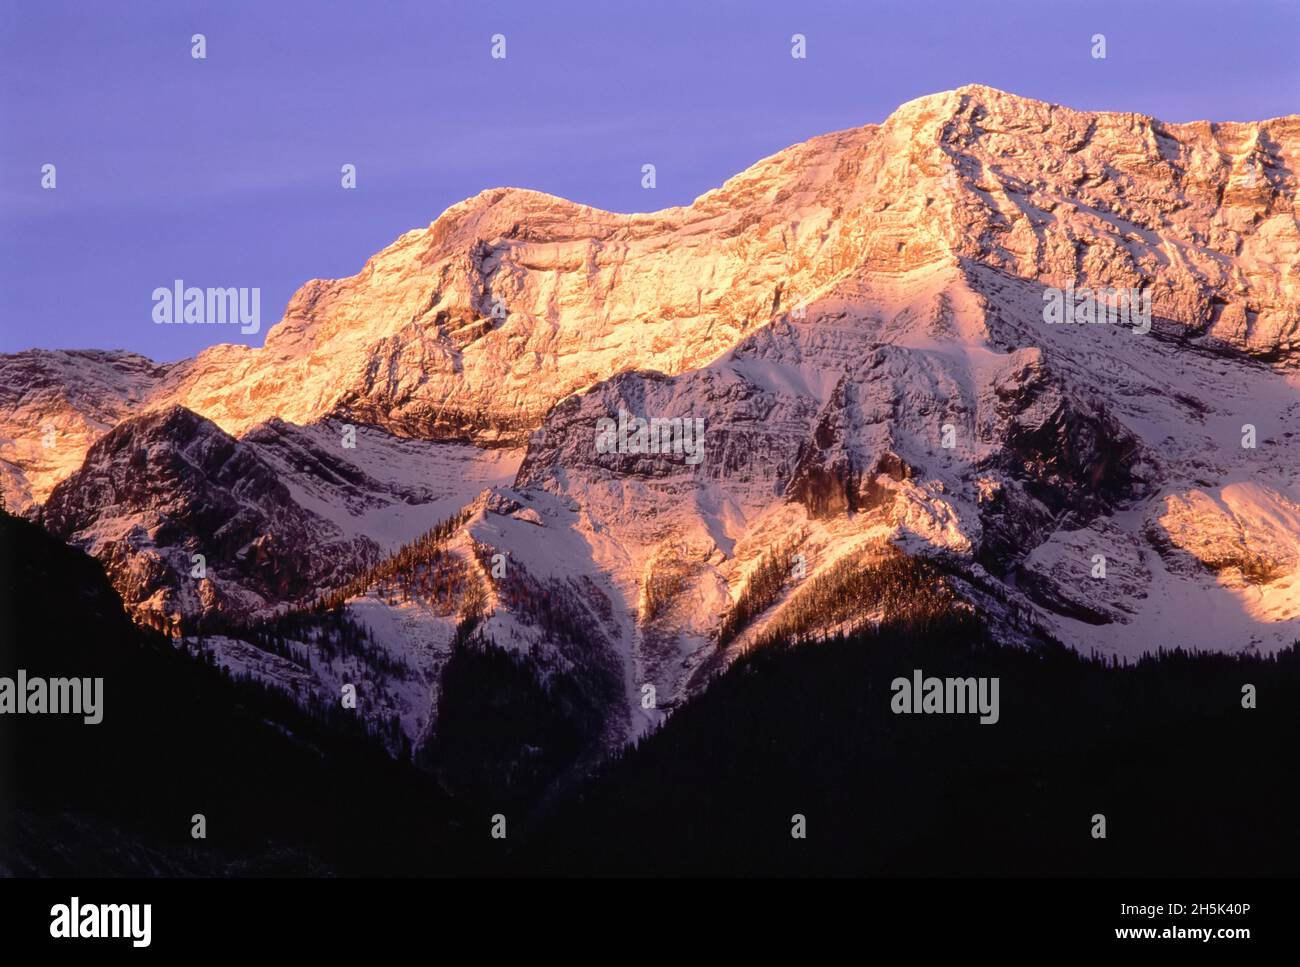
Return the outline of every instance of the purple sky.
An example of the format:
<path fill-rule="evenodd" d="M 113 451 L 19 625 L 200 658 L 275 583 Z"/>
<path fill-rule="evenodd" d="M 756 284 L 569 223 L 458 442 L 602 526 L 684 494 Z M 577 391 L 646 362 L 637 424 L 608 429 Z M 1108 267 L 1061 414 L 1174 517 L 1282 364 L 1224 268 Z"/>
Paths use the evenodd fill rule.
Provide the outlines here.
<path fill-rule="evenodd" d="M 426 225 L 449 205 L 486 187 L 510 185 L 539 189 L 611 210 L 646 211 L 687 202 L 765 155 L 819 133 L 881 120 L 912 97 L 975 82 L 1080 108 L 1140 111 L 1171 121 L 1261 119 L 1300 111 L 1300 2 L 1062 0 L 855 2 L 627 2 L 314 2 L 10 2 L 0 4 L 0 352 L 40 347 L 128 348 L 170 361 L 218 340 L 260 343 L 295 289 L 308 278 L 348 276 L 403 231 Z M 154 326 L 150 293 L 178 278 L 197 286 L 256 286 L 262 289 L 262 333 L 243 337 L 235 326 Z M 358 189 L 342 190 L 339 169 L 345 161 L 358 165 Z M 494 32 L 507 35 L 508 57 L 494 62 L 488 50 Z M 790 35 L 808 36 L 807 60 L 790 58 Z M 58 189 L 40 189 L 40 167 L 57 164 Z M 190 58 L 190 36 L 207 35 L 207 60 Z M 1090 58 L 1090 36 L 1107 35 L 1107 60 Z M 641 189 L 641 164 L 657 165 L 658 188 Z"/>

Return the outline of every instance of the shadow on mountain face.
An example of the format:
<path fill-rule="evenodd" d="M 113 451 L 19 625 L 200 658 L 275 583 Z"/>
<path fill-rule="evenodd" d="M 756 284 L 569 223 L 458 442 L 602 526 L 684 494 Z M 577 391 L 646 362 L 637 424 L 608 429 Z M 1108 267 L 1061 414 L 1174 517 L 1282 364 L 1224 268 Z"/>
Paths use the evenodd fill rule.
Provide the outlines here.
<path fill-rule="evenodd" d="M 130 622 L 98 563 L 21 519 L 0 513 L 0 676 L 102 678 L 102 722 L 85 725 L 82 715 L 0 714 L 0 869 L 19 875 L 119 875 L 436 874 L 481 869 L 489 857 L 474 860 L 470 843 L 489 843 L 488 836 L 465 836 L 465 818 L 426 776 L 390 759 L 344 722 L 307 714 L 279 695 L 230 682 L 223 674 L 174 650 L 167 640 L 141 631 Z M 192 839 L 196 813 L 205 817 L 206 839 Z"/>

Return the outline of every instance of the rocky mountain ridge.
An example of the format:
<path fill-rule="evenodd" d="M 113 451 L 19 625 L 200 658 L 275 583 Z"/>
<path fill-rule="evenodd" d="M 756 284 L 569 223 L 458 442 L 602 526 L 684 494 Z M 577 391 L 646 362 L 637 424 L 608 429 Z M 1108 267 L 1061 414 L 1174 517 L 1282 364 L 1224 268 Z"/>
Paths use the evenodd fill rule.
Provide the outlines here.
<path fill-rule="evenodd" d="M 1273 650 L 1300 636 L 1300 491 L 1288 443 L 1299 432 L 1295 335 L 1300 321 L 1300 235 L 1295 212 L 1300 116 L 1246 124 L 1168 124 L 1137 114 L 1079 112 L 974 85 L 905 103 L 885 123 L 817 137 L 765 159 L 688 206 L 640 215 L 610 214 L 535 192 L 495 188 L 450 208 L 427 229 L 406 233 L 350 279 L 305 284 L 259 349 L 221 345 L 167 367 L 125 353 L 27 353 L 0 358 L 5 498 L 104 560 L 128 604 L 177 628 L 213 613 L 256 619 L 306 604 L 465 505 L 475 508 L 448 550 L 475 579 L 474 608 L 366 593 L 343 606 L 419 674 L 387 704 L 417 743 L 429 730 L 436 674 L 467 616 L 492 640 L 540 655 L 543 666 L 622 685 L 626 707 L 608 712 L 613 730 L 635 735 L 787 616 L 808 609 L 814 583 L 877 565 L 898 549 L 941 566 L 954 593 L 989 617 L 997 635 L 1025 643 L 1053 636 L 1077 648 L 1133 655 L 1160 645 Z M 1150 331 L 1117 325 L 1049 325 L 1042 309 L 1051 291 L 1137 289 L 1151 295 Z M 601 422 L 619 417 L 704 421 L 703 459 L 598 446 Z M 189 555 L 203 552 L 218 581 L 206 592 L 189 577 Z M 723 648 L 718 630 L 744 599 L 756 606 Z M 230 639 L 222 647 L 257 675 L 257 651 Z M 564 619 L 537 620 L 541 601 L 563 601 Z M 304 680 L 333 688 L 338 673 L 313 666 Z"/>

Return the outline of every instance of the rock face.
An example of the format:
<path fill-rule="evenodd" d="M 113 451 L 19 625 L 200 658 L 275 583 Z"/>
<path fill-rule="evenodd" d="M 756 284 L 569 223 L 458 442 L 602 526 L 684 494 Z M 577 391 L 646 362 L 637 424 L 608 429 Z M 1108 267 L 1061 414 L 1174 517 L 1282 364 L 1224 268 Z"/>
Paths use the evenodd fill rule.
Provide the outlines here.
<path fill-rule="evenodd" d="M 461 568 L 481 575 L 473 603 L 411 609 L 370 591 L 349 606 L 376 634 L 418 641 L 419 666 L 433 668 L 470 612 L 493 636 L 571 664 L 582 640 L 621 667 L 631 732 L 654 720 L 785 614 L 807 607 L 806 581 L 878 558 L 889 545 L 939 561 L 960 591 L 1010 639 L 1054 636 L 1076 647 L 1134 654 L 1153 647 L 1276 648 L 1300 636 L 1300 491 L 1288 442 L 1299 432 L 1300 231 L 1295 212 L 1300 116 L 1246 124 L 1166 124 L 1143 115 L 1084 113 L 974 85 L 905 103 L 884 123 L 818 137 L 761 161 L 686 207 L 619 216 L 522 189 L 487 190 L 394 242 L 349 280 L 308 282 L 258 349 L 221 345 L 169 367 L 126 354 L 27 353 L 0 359 L 5 496 L 108 562 L 127 599 L 142 610 L 183 617 L 227 608 L 255 613 L 302 600 L 487 491 L 456 537 Z M 1151 325 L 1049 324 L 1044 307 L 1063 290 L 1139 290 L 1150 298 Z M 231 585 L 193 599 L 186 552 L 211 542 Z M 717 629 L 761 585 L 763 602 L 720 650 Z M 562 600 L 567 640 L 529 609 Z M 608 429 L 652 419 L 665 447 Z M 56 454 L 40 445 L 43 420 L 62 425 Z M 518 578 L 491 574 L 494 554 L 522 568 Z M 798 563 L 773 591 L 773 561 Z M 636 701 L 647 683 L 658 692 L 654 710 Z"/>
<path fill-rule="evenodd" d="M 123 352 L 34 350 L 0 357 L 0 489 L 10 511 L 25 512 L 46 499 L 55 484 L 77 470 L 91 444 L 123 419 L 142 408 L 155 392 L 170 367 L 155 364 L 141 355 Z"/>
<path fill-rule="evenodd" d="M 235 440 L 212 423 L 179 406 L 125 421 L 92 446 L 81 469 L 55 487 L 42 511 L 42 522 L 53 533 L 100 558 L 127 606 L 152 623 L 166 628 L 203 613 L 234 611 L 245 615 L 274 602 L 301 600 L 379 555 L 370 541 L 343 542 L 327 523 L 300 508 L 269 464 L 248 444 Z"/>
<path fill-rule="evenodd" d="M 515 461 L 499 461 L 467 449 L 394 440 L 362 430 L 359 441 L 368 469 L 347 458 L 358 451 L 340 447 L 341 434 L 328 425 L 305 430 L 272 420 L 237 440 L 211 422 L 177 405 L 125 420 L 92 446 L 81 468 L 56 486 L 39 514 L 48 530 L 101 560 L 125 603 L 143 621 L 161 629 L 191 632 L 202 625 L 199 619 L 218 617 L 240 622 L 276 611 L 281 604 L 305 604 L 338 585 L 470 498 L 484 484 L 509 479 Z"/>

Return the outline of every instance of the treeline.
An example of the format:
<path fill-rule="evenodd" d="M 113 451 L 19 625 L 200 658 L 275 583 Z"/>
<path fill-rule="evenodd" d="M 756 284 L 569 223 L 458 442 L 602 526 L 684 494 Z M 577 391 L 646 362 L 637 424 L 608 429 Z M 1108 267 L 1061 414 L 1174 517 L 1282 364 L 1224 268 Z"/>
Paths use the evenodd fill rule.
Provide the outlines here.
<path fill-rule="evenodd" d="M 328 662 L 343 656 L 355 657 L 379 674 L 404 679 L 411 678 L 414 672 L 402 657 L 394 655 L 376 641 L 373 630 L 367 625 L 353 617 L 345 608 L 336 607 L 330 610 L 303 612 L 290 612 L 240 629 L 231 635 L 255 645 L 265 651 L 281 656 L 310 671 L 312 667 L 310 650 L 314 650 L 321 661 Z M 200 635 L 198 639 L 201 644 L 205 636 Z"/>
<path fill-rule="evenodd" d="M 526 624 L 534 624 L 556 640 L 584 641 L 598 635 L 586 613 L 583 601 L 571 585 L 553 581 L 543 584 L 535 579 L 520 565 L 507 561 L 502 575 L 491 577 L 498 600 L 512 615 Z M 484 573 L 492 575 L 496 549 L 476 540 L 471 547 Z"/>
<path fill-rule="evenodd" d="M 244 635 L 244 639 L 261 650 L 279 656 L 308 671 L 312 669 L 311 648 L 302 644 L 303 638 L 298 635 L 291 636 L 270 628 L 263 626 L 252 629 Z M 206 637 L 201 635 L 197 637 L 197 645 L 200 650 L 206 649 Z"/>
<path fill-rule="evenodd" d="M 792 575 L 798 557 L 796 550 L 802 540 L 802 536 L 787 547 L 765 554 L 736 601 L 723 618 L 717 633 L 717 645 L 724 648 L 756 617 L 762 613 L 780 597 Z"/>
<path fill-rule="evenodd" d="M 470 509 L 464 508 L 408 543 L 375 565 L 367 568 L 344 584 L 317 599 L 312 610 L 329 611 L 339 607 L 350 598 L 364 594 L 375 587 L 391 601 L 417 599 L 443 609 L 443 613 L 449 613 L 465 583 L 466 575 L 463 566 L 456 557 L 445 552 L 444 545 L 470 517 Z"/>
<path fill-rule="evenodd" d="M 719 648 L 730 644 L 753 620 L 772 606 L 793 582 L 796 588 L 771 627 L 767 628 L 759 644 L 783 638 L 795 638 L 846 623 L 855 626 L 875 617 L 905 617 L 912 621 L 946 617 L 957 600 L 938 568 L 921 558 L 910 557 L 889 543 L 879 546 L 873 559 L 858 555 L 842 559 L 802 586 L 794 576 L 801 538 L 789 546 L 765 554 L 734 604 L 722 618 L 716 638 Z"/>
<path fill-rule="evenodd" d="M 393 714 L 384 717 L 358 714 L 355 709 L 344 708 L 336 694 L 324 695 L 313 690 L 302 691 L 295 681 L 289 690 L 265 681 L 248 672 L 236 673 L 218 663 L 216 652 L 200 637 L 191 653 L 198 663 L 228 681 L 237 691 L 244 706 L 257 712 L 265 723 L 273 723 L 285 732 L 306 737 L 323 734 L 341 737 L 354 744 L 386 748 L 398 759 L 410 760 L 413 747 L 401 727 L 400 716 Z M 358 702 L 366 707 L 372 704 L 363 683 L 357 682 Z"/>
<path fill-rule="evenodd" d="M 884 545 L 878 558 L 865 561 L 856 556 L 840 560 L 795 593 L 756 645 L 761 647 L 783 639 L 799 640 L 810 633 L 846 624 L 852 629 L 873 620 L 905 621 L 909 626 L 921 628 L 948 622 L 959 601 L 940 569 L 922 558 L 909 556 L 892 545 Z"/>
<path fill-rule="evenodd" d="M 647 622 L 652 621 L 664 612 L 682 591 L 686 584 L 689 571 L 688 566 L 678 559 L 657 560 L 652 564 L 643 582 L 644 603 L 643 620 Z"/>
<path fill-rule="evenodd" d="M 496 548 L 476 541 L 470 546 L 484 574 L 489 576 L 494 594 L 515 620 L 507 626 L 519 647 L 503 648 L 482 632 L 482 621 L 488 616 L 486 588 L 480 584 L 483 600 L 469 599 L 454 637 L 452 657 L 442 670 L 437 715 L 431 739 L 417 755 L 417 761 L 438 774 L 446 787 L 462 796 L 487 803 L 509 801 L 526 813 L 559 784 L 576 781 L 613 736 L 621 733 L 620 716 L 626 713 L 621 662 L 593 616 L 610 614 L 608 602 L 597 588 L 568 581 L 539 581 L 517 562 L 506 561 L 503 569 Z M 523 638 L 516 628 L 534 628 L 541 633 Z"/>
<path fill-rule="evenodd" d="M 604 720 L 577 678 L 567 670 L 544 666 L 536 655 L 502 648 L 478 635 L 459 638 L 442 672 L 436 726 L 429 739 L 416 752 L 415 763 L 435 774 L 443 787 L 459 798 L 509 811 L 520 818 L 534 808 L 549 786 L 598 741 Z"/>
<path fill-rule="evenodd" d="M 1292 875 L 1300 865 L 1300 773 L 1293 767 L 1300 716 L 1300 653 L 1294 645 L 1274 656 L 1191 653 L 1173 648 L 1132 663 L 1083 656 L 1050 642 L 1028 650 L 998 645 L 969 610 L 892 619 L 822 641 L 775 640 L 748 651 L 651 735 L 619 755 L 565 802 L 527 844 L 526 866 L 562 875 L 1152 876 Z M 918 669 L 926 676 L 998 679 L 999 722 L 982 726 L 975 714 L 897 714 L 892 706 L 896 678 L 910 680 Z M 1106 819 L 1106 839 L 1093 838 L 1098 814 Z M 806 838 L 792 836 L 796 814 L 804 818 Z"/>

